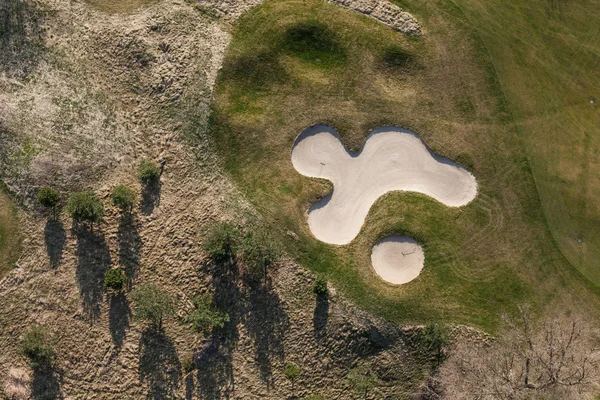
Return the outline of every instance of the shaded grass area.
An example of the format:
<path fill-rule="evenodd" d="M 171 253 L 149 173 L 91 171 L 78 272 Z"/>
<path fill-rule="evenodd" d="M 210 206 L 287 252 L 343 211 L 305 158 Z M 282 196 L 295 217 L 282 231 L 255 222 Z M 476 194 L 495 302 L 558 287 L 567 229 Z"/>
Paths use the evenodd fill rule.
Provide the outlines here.
<path fill-rule="evenodd" d="M 0 181 L 0 278 L 4 277 L 14 265 L 18 258 L 20 253 L 20 236 L 18 226 L 18 220 L 15 209 L 8 196 L 4 183 Z"/>
<path fill-rule="evenodd" d="M 568 291 L 589 295 L 592 290 L 565 261 L 555 247 L 544 220 L 531 172 L 491 65 L 476 39 L 460 17 L 449 18 L 446 4 L 419 4 L 422 22 L 427 26 L 427 38 L 407 38 L 366 17 L 319 1 L 270 1 L 246 14 L 238 24 L 216 87 L 209 132 L 228 172 L 277 233 L 291 255 L 307 267 L 330 278 L 336 286 L 362 306 L 392 320 L 402 322 L 446 321 L 474 324 L 493 332 L 502 312 L 512 312 L 518 302 L 531 302 L 541 307 L 561 301 Z M 348 246 L 331 246 L 314 240 L 305 221 L 309 205 L 332 189 L 330 183 L 303 177 L 294 170 L 289 157 L 294 140 L 305 127 L 322 121 L 335 127 L 350 150 L 360 150 L 370 129 L 389 123 L 417 131 L 432 150 L 461 163 L 472 171 L 479 183 L 479 196 L 464 208 L 449 208 L 424 196 L 407 193 L 390 193 L 375 203 L 359 236 Z M 392 287 L 377 278 L 370 264 L 371 247 L 379 238 L 394 233 L 415 237 L 425 249 L 425 266 L 420 278 L 406 285 Z M 587 300 L 590 307 L 598 305 L 595 293 Z"/>
<path fill-rule="evenodd" d="M 515 0 L 504 1 L 454 0 L 459 12 L 476 31 L 491 56 L 518 130 L 524 141 L 546 216 L 554 238 L 567 259 L 595 284 L 600 284 L 600 197 L 596 195 L 600 186 L 600 175 L 594 172 L 600 161 L 600 137 L 597 133 L 600 125 L 600 38 L 600 6 L 598 2 L 584 0 L 562 1 L 534 0 L 526 4 Z"/>

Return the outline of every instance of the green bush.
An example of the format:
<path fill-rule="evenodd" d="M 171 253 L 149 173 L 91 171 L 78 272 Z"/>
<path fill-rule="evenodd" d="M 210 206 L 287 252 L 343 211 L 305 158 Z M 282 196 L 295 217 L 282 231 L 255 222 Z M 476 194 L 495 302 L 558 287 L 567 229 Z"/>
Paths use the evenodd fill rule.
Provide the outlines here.
<path fill-rule="evenodd" d="M 261 281 L 266 282 L 268 268 L 278 259 L 278 253 L 271 241 L 266 234 L 262 233 L 246 234 L 240 242 L 238 253 L 247 269 L 248 273 L 248 277 L 251 281 L 256 283 Z"/>
<path fill-rule="evenodd" d="M 212 294 L 205 294 L 192 300 L 196 309 L 186 317 L 186 322 L 191 323 L 193 330 L 206 336 L 210 334 L 215 327 L 219 328 L 223 328 L 225 324 L 231 320 L 227 313 L 217 310 L 214 304 L 214 300 Z"/>
<path fill-rule="evenodd" d="M 73 194 L 69 200 L 68 207 L 68 211 L 75 222 L 89 222 L 91 226 L 94 223 L 99 223 L 102 219 L 104 215 L 104 207 L 97 195 L 92 192 L 79 192 Z"/>
<path fill-rule="evenodd" d="M 127 278 L 124 272 L 121 268 L 116 268 L 114 269 L 110 269 L 105 273 L 104 280 L 104 284 L 105 288 L 114 292 L 117 293 L 121 292 L 125 286 L 126 282 L 127 282 Z"/>
<path fill-rule="evenodd" d="M 370 366 L 365 365 L 359 366 L 351 370 L 347 376 L 347 380 L 356 392 L 363 395 L 365 399 L 367 398 L 369 391 L 379 384 L 379 380 L 376 374 Z"/>
<path fill-rule="evenodd" d="M 322 278 L 318 278 L 315 282 L 313 286 L 313 292 L 318 296 L 327 296 L 328 294 L 327 280 Z"/>
<path fill-rule="evenodd" d="M 28 358 L 31 363 L 34 367 L 50 366 L 54 360 L 55 355 L 54 344 L 54 339 L 50 333 L 43 327 L 38 325 L 34 325 L 23 336 L 21 347 L 21 354 Z"/>
<path fill-rule="evenodd" d="M 449 343 L 450 339 L 450 331 L 445 325 L 433 323 L 430 323 L 425 326 L 421 333 L 421 343 L 424 349 L 423 350 L 430 352 L 435 358 L 437 365 L 438 365 L 445 359 L 445 350 Z"/>
<path fill-rule="evenodd" d="M 134 206 L 137 197 L 135 191 L 129 187 L 124 185 L 119 185 L 114 188 L 112 192 L 112 204 L 117 207 L 123 212 L 131 212 Z"/>
<path fill-rule="evenodd" d="M 144 184 L 154 183 L 158 181 L 160 177 L 161 169 L 159 165 L 155 162 L 147 159 L 142 159 L 139 165 L 138 172 L 139 180 Z"/>
<path fill-rule="evenodd" d="M 195 370 L 196 366 L 193 355 L 192 354 L 188 354 L 183 357 L 182 362 L 182 367 L 185 373 L 187 374 Z"/>
<path fill-rule="evenodd" d="M 303 397 L 303 400 L 328 400 L 323 395 L 317 394 L 314 394 Z"/>
<path fill-rule="evenodd" d="M 239 233 L 236 227 L 228 223 L 220 223 L 213 226 L 208 234 L 203 246 L 205 250 L 215 262 L 221 263 L 222 262 L 227 263 L 231 262 L 235 254 L 236 241 L 238 240 Z"/>
<path fill-rule="evenodd" d="M 160 330 L 162 327 L 163 317 L 174 314 L 174 308 L 173 301 L 169 294 L 159 289 L 155 284 L 147 283 L 136 288 L 132 293 L 132 298 L 135 305 L 134 318 L 138 320 L 145 320 L 152 324 L 154 328 Z"/>
<path fill-rule="evenodd" d="M 47 187 L 44 187 L 39 190 L 37 197 L 39 203 L 43 206 L 47 208 L 51 208 L 53 212 L 54 217 L 56 217 L 56 208 L 60 201 L 61 195 L 59 191 L 55 189 Z"/>
<path fill-rule="evenodd" d="M 301 370 L 299 366 L 293 363 L 288 363 L 285 365 L 284 372 L 284 376 L 294 384 L 295 380 L 297 379 L 301 372 Z"/>

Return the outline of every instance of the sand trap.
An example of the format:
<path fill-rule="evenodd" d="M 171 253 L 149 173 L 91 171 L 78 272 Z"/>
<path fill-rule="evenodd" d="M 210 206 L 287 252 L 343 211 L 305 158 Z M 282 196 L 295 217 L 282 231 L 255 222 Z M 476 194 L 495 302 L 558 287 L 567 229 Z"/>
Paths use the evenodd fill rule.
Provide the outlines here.
<path fill-rule="evenodd" d="M 390 191 L 400 190 L 418 192 L 429 196 L 448 206 L 454 207 L 466 205 L 475 198 L 477 191 L 477 184 L 472 174 L 455 163 L 430 151 L 414 132 L 396 127 L 386 127 L 378 128 L 369 135 L 361 152 L 348 152 L 334 128 L 326 125 L 315 125 L 302 132 L 297 139 L 292 150 L 292 162 L 296 170 L 303 175 L 331 180 L 334 187 L 332 192 L 312 205 L 308 214 L 308 224 L 316 238 L 327 243 L 340 245 L 350 243 L 358 234 L 371 207 L 379 197 Z"/>
<path fill-rule="evenodd" d="M 378 275 L 384 280 L 393 284 L 403 284 L 411 281 L 419 275 L 424 265 L 424 255 L 423 250 L 414 239 L 404 236 L 390 236 L 377 243 L 373 248 L 371 256 L 372 265 Z"/>

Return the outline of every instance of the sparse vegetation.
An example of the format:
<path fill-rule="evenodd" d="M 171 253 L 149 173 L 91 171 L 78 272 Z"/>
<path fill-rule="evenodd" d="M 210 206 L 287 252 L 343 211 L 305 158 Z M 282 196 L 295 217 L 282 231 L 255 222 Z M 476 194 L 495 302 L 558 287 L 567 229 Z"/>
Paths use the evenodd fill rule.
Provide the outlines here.
<path fill-rule="evenodd" d="M 436 323 L 428 323 L 423 329 L 421 333 L 421 338 L 422 350 L 427 353 L 433 354 L 436 366 L 442 363 L 446 356 L 445 350 L 449 344 L 450 338 L 450 332 L 447 326 Z"/>
<path fill-rule="evenodd" d="M 21 347 L 21 354 L 26 357 L 35 368 L 42 367 L 46 367 L 52 365 L 55 357 L 54 342 L 54 338 L 47 329 L 39 325 L 34 325 L 26 331 L 23 337 Z"/>
<path fill-rule="evenodd" d="M 186 322 L 191 324 L 194 331 L 207 336 L 212 332 L 214 328 L 223 328 L 226 323 L 230 321 L 230 317 L 227 313 L 220 311 L 215 307 L 213 296 L 210 294 L 205 294 L 198 297 L 193 300 L 195 310 L 186 317 Z"/>
<path fill-rule="evenodd" d="M 147 159 L 143 159 L 140 163 L 138 169 L 138 176 L 140 180 L 143 184 L 149 184 L 158 181 L 161 173 L 161 169 L 159 165 L 155 162 Z"/>
<path fill-rule="evenodd" d="M 79 192 L 72 195 L 69 200 L 67 208 L 69 213 L 75 222 L 89 222 L 91 229 L 94 223 L 100 223 L 104 215 L 104 207 L 98 196 L 92 192 Z"/>
<path fill-rule="evenodd" d="M 278 258 L 278 253 L 273 244 L 273 240 L 260 230 L 256 232 L 247 234 L 241 239 L 239 246 L 238 255 L 242 260 L 247 269 L 248 274 L 248 278 L 251 282 L 256 283 L 262 280 L 263 284 L 267 283 L 268 270 Z"/>
<path fill-rule="evenodd" d="M 148 322 L 158 331 L 162 330 L 163 319 L 167 316 L 174 314 L 174 306 L 173 301 L 169 294 L 162 290 L 152 283 L 147 283 L 133 289 L 131 296 L 134 303 L 135 303 L 134 318 L 138 320 L 143 320 Z"/>
<path fill-rule="evenodd" d="M 52 210 L 53 218 L 56 219 L 56 210 L 59 203 L 61 199 L 61 195 L 59 191 L 55 189 L 47 187 L 44 187 L 39 190 L 37 197 L 39 203 L 43 206 Z"/>
<path fill-rule="evenodd" d="M 122 292 L 126 284 L 127 278 L 122 268 L 114 268 L 109 270 L 105 273 L 104 280 L 104 284 L 105 288 L 115 293 L 119 293 Z"/>
<path fill-rule="evenodd" d="M 131 188 L 127 186 L 123 185 L 119 185 L 114 188 L 112 192 L 112 204 L 117 207 L 123 212 L 131 213 L 136 201 L 137 197 L 135 191 Z"/>

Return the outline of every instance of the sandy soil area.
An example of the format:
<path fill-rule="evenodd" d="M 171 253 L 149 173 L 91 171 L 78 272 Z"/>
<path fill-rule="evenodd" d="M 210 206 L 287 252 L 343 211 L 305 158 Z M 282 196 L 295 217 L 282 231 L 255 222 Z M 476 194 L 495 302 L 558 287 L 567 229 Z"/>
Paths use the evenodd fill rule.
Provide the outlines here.
<path fill-rule="evenodd" d="M 308 213 L 308 224 L 315 237 L 324 242 L 341 245 L 350 243 L 358 234 L 372 205 L 385 193 L 397 190 L 417 192 L 430 196 L 448 206 L 455 207 L 466 205 L 476 197 L 477 185 L 473 175 L 455 163 L 430 151 L 414 132 L 396 127 L 382 127 L 375 130 L 369 135 L 362 150 L 355 153 L 348 151 L 333 128 L 325 125 L 315 125 L 302 132 L 295 142 L 292 152 L 292 162 L 297 171 L 306 176 L 326 179 L 332 182 L 334 187 L 332 192 L 312 205 Z"/>
<path fill-rule="evenodd" d="M 422 248 L 414 239 L 404 236 L 390 236 L 379 241 L 373 248 L 371 256 L 372 265 L 378 275 L 385 281 L 394 284 L 403 284 L 411 281 L 419 275 L 424 265 L 424 253 Z"/>

